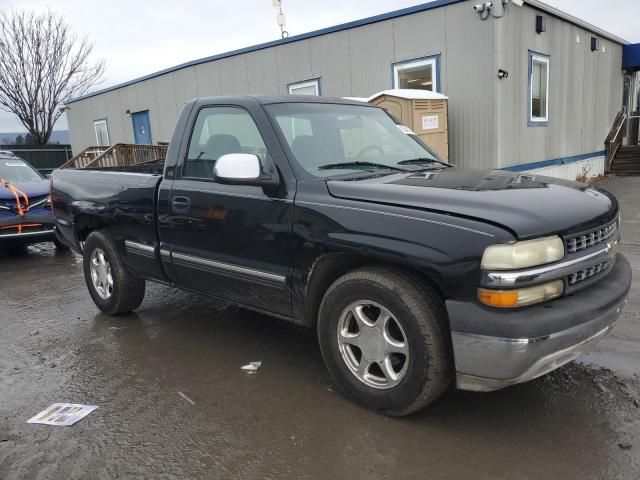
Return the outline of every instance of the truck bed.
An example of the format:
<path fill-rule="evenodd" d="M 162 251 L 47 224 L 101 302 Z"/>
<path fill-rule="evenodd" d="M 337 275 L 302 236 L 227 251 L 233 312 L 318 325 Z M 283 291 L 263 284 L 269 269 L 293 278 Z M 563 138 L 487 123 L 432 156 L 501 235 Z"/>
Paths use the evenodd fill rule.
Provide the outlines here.
<path fill-rule="evenodd" d="M 70 244 L 79 249 L 79 242 L 83 241 L 83 230 L 92 226 L 83 224 L 84 218 L 90 218 L 92 223 L 101 222 L 109 226 L 111 233 L 122 238 L 154 246 L 157 240 L 154 218 L 158 187 L 163 177 L 154 171 L 162 165 L 140 165 L 128 167 L 117 167 L 94 169 L 67 169 L 54 171 L 51 184 L 52 202 L 58 232 Z"/>

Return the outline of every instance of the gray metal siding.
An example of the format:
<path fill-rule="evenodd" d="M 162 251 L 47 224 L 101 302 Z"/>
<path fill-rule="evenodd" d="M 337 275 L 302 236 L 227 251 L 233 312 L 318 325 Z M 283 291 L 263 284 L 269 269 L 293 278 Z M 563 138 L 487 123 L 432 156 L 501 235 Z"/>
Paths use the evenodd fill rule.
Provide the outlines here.
<path fill-rule="evenodd" d="M 216 62 L 212 62 L 195 66 L 195 67 L 188 69 L 187 75 L 191 74 L 196 78 L 193 80 L 184 76 L 180 85 L 182 86 L 179 95 L 176 81 L 176 99 L 180 108 L 191 98 L 198 96 L 221 95 L 221 82 L 220 65 Z M 195 95 L 193 94 L 194 88 L 193 87 L 195 81 Z"/>
<path fill-rule="evenodd" d="M 245 55 L 249 92 L 253 94 L 264 94 L 278 91 L 279 84 L 275 50 L 270 49 L 262 51 L 249 53 Z"/>
<path fill-rule="evenodd" d="M 275 53 L 277 69 L 277 77 L 279 81 L 278 90 L 274 92 L 267 92 L 271 94 L 281 94 L 283 95 L 288 93 L 287 86 L 288 84 L 308 79 L 312 77 L 311 59 L 311 53 L 309 40 L 302 40 L 302 41 L 285 45 L 274 47 Z"/>
<path fill-rule="evenodd" d="M 536 10 L 526 5 L 520 8 L 508 3 L 505 18 L 482 21 L 472 8 L 475 1 L 469 0 L 440 8 L 395 18 L 187 67 L 105 93 L 74 102 L 68 114 L 74 153 L 95 143 L 92 120 L 107 117 L 112 143 L 133 141 L 131 121 L 123 112 L 149 109 L 153 141 L 169 141 L 174 122 L 184 103 L 193 97 L 238 94 L 287 94 L 287 84 L 320 77 L 322 95 L 330 96 L 365 96 L 392 87 L 392 63 L 435 55 L 440 59 L 440 90 L 449 96 L 449 145 L 451 161 L 461 166 L 495 168 L 603 150 L 602 142 L 621 103 L 621 45 L 602 40 L 607 52 L 591 53 L 589 47 L 590 34 L 583 29 L 547 14 L 547 33 L 537 35 L 534 29 Z M 527 127 L 528 103 L 528 50 L 550 55 L 550 118 L 548 127 Z M 497 71 L 501 67 L 510 73 L 506 80 L 498 80 Z M 579 33 L 582 39 L 580 45 L 574 42 Z"/>
<path fill-rule="evenodd" d="M 481 21 L 472 8 L 473 1 L 453 5 L 445 9 L 445 47 L 442 52 L 441 67 L 441 79 L 443 86 L 443 92 L 449 96 L 449 157 L 452 162 L 460 166 L 482 168 L 495 168 L 494 113 L 494 92 L 492 86 L 494 75 L 494 32 L 491 20 Z"/>
<path fill-rule="evenodd" d="M 451 96 L 450 111 L 450 124 L 455 126 L 450 135 L 451 159 L 462 165 L 491 166 L 493 157 L 492 138 L 493 127 L 487 117 L 492 110 L 492 93 L 484 91 L 483 85 L 493 69 L 490 59 L 493 48 L 493 34 L 490 23 L 479 21 L 470 1 L 298 41 L 219 60 L 188 67 L 109 92 L 75 102 L 69 113 L 74 151 L 78 152 L 93 143 L 92 120 L 79 105 L 116 104 L 117 108 L 110 108 L 102 115 L 108 117 L 112 143 L 133 141 L 131 120 L 123 114 L 127 109 L 132 112 L 149 109 L 153 141 L 169 141 L 174 122 L 183 104 L 192 97 L 237 94 L 287 94 L 287 84 L 320 77 L 322 95 L 331 96 L 366 96 L 392 87 L 392 63 L 440 54 L 440 90 Z M 91 132 L 87 131 L 86 123 L 91 122 Z"/>
<path fill-rule="evenodd" d="M 353 66 L 351 62 L 350 31 L 344 31 L 333 34 L 310 39 L 311 63 L 311 77 L 320 79 L 321 94 L 335 96 L 354 96 L 352 85 Z"/>
<path fill-rule="evenodd" d="M 239 55 L 241 56 L 232 57 L 225 59 L 219 61 L 220 65 L 221 87 L 222 95 L 241 95 L 250 93 L 249 90 L 249 83 L 247 75 L 247 65 L 245 55 Z"/>
<path fill-rule="evenodd" d="M 621 107 L 622 87 L 621 60 L 622 46 L 601 38 L 605 51 L 591 52 L 590 43 L 591 33 L 579 27 L 546 14 L 547 31 L 538 35 L 535 31 L 535 17 L 540 11 L 526 5 L 520 9 L 509 8 L 500 27 L 505 31 L 499 48 L 500 67 L 509 72 L 509 78 L 497 81 L 500 99 L 499 104 L 498 127 L 501 138 L 497 166 L 503 167 L 596 152 L 604 149 L 603 142 L 617 112 Z M 529 98 L 528 86 L 529 78 L 529 50 L 550 56 L 549 111 L 548 126 L 528 126 Z M 580 44 L 575 40 L 580 36 Z"/>

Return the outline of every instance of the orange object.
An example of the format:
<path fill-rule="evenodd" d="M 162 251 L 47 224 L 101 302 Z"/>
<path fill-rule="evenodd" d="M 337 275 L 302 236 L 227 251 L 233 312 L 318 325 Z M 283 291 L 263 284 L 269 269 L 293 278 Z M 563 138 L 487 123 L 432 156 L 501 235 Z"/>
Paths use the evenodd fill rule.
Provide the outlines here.
<path fill-rule="evenodd" d="M 19 216 L 22 216 L 29 211 L 30 208 L 28 196 L 23 192 L 14 186 L 4 179 L 0 178 L 0 184 L 9 190 L 13 194 L 15 198 Z M 17 224 L 18 233 L 22 233 L 22 224 Z M 21 202 L 21 197 L 24 202 L 24 206 Z"/>
<path fill-rule="evenodd" d="M 20 226 L 24 228 L 36 227 L 40 227 L 43 225 L 41 224 L 33 223 L 35 224 L 21 224 L 9 225 L 0 227 L 0 230 L 8 229 L 17 228 Z"/>
<path fill-rule="evenodd" d="M 496 290 L 478 289 L 478 298 L 483 304 L 495 307 L 504 308 L 517 307 L 519 295 L 518 291 L 500 290 Z"/>

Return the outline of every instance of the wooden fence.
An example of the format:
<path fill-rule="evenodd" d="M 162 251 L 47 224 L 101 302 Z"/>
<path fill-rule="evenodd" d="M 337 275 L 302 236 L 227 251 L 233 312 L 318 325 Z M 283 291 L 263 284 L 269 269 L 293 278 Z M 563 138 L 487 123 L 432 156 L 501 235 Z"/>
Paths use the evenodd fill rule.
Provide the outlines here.
<path fill-rule="evenodd" d="M 97 168 L 131 166 L 138 165 L 164 159 L 167 151 L 167 145 L 149 145 L 127 144 L 120 143 L 109 147 L 89 147 L 59 168 Z"/>
<path fill-rule="evenodd" d="M 132 166 L 156 161 L 165 157 L 167 152 L 167 145 L 149 145 L 127 144 L 116 144 L 111 147 L 86 165 L 84 168 L 98 168 L 111 167 Z"/>

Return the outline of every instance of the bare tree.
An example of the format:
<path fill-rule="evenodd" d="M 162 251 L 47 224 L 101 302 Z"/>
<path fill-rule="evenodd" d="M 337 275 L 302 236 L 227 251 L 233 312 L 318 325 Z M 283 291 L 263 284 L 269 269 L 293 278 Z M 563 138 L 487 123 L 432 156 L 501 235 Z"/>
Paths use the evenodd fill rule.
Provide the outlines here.
<path fill-rule="evenodd" d="M 39 14 L 24 11 L 0 12 L 0 108 L 15 114 L 38 144 L 47 144 L 55 124 L 62 114 L 65 101 L 83 94 L 93 85 L 100 81 L 105 69 L 105 60 L 93 62 L 89 59 L 94 46 L 86 37 L 78 38 L 61 16 L 51 12 Z"/>

